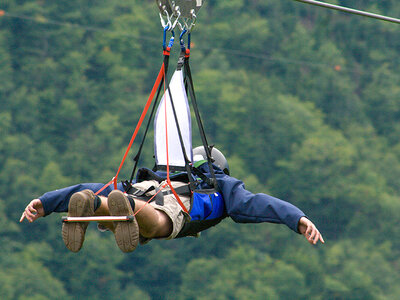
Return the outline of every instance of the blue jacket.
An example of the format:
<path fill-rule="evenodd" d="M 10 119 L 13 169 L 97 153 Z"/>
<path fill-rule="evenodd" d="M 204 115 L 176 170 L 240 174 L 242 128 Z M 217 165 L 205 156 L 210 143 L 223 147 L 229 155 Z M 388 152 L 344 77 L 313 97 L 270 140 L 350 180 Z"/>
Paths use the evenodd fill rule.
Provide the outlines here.
<path fill-rule="evenodd" d="M 233 177 L 227 175 L 221 170 L 215 166 L 214 167 L 215 175 L 222 195 L 224 200 L 227 213 L 236 223 L 258 223 L 265 222 L 283 224 L 287 225 L 289 228 L 298 233 L 298 223 L 301 217 L 307 216 L 297 207 L 287 202 L 263 193 L 254 194 L 244 188 L 245 186 L 243 182 Z M 209 171 L 208 164 L 204 164 L 199 167 L 199 169 L 208 176 L 210 176 Z"/>
<path fill-rule="evenodd" d="M 294 231 L 298 233 L 298 223 L 301 217 L 306 216 L 302 211 L 290 203 L 262 193 L 254 194 L 246 190 L 243 182 L 222 172 L 221 170 L 214 166 L 215 173 L 220 191 L 224 199 L 227 216 L 231 217 L 235 222 L 242 223 L 255 223 L 266 222 L 284 224 Z M 76 192 L 86 189 L 97 191 L 105 185 L 98 183 L 82 183 L 46 193 L 39 198 L 42 202 L 45 213 L 47 215 L 53 212 L 67 212 L 70 197 Z M 205 175 L 210 176 L 207 164 L 203 164 L 199 168 Z M 99 194 L 106 196 L 113 190 L 113 186 L 109 186 Z M 161 177 L 167 176 L 165 172 L 160 171 L 155 173 Z M 122 183 L 118 183 L 117 188 L 123 192 Z"/>

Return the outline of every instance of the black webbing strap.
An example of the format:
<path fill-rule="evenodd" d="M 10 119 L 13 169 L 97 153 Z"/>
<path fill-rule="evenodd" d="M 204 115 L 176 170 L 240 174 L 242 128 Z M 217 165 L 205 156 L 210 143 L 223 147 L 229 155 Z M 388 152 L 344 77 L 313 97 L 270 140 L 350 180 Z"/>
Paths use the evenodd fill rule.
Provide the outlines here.
<path fill-rule="evenodd" d="M 147 189 L 143 190 L 137 188 L 127 181 L 125 181 L 122 183 L 126 193 L 133 196 L 135 200 L 136 199 L 145 201 L 149 201 L 153 197 L 155 198 L 151 201 L 155 201 L 159 205 L 164 205 L 164 196 L 173 194 L 172 190 L 165 190 L 159 193 L 160 187 L 151 186 Z M 175 192 L 179 195 L 184 195 L 189 196 L 193 193 L 189 185 L 184 185 L 174 188 Z M 146 194 L 154 190 L 155 190 L 155 195 L 148 195 Z"/>
<path fill-rule="evenodd" d="M 196 167 L 192 167 L 193 173 L 195 173 L 199 178 L 205 182 L 210 186 L 213 186 L 215 189 L 214 183 L 215 181 L 208 177 L 197 168 Z"/>
<path fill-rule="evenodd" d="M 164 204 L 164 195 L 160 193 L 161 188 L 159 187 L 156 188 L 156 193 L 154 199 L 155 203 L 158 205 L 163 206 Z"/>
<path fill-rule="evenodd" d="M 150 186 L 148 189 L 144 190 L 139 189 L 133 186 L 130 182 L 126 181 L 123 181 L 122 184 L 124 189 L 126 193 L 139 197 L 143 196 L 147 193 L 155 189 L 155 187 L 154 186 Z"/>
<path fill-rule="evenodd" d="M 194 168 L 189 160 L 185 149 L 183 140 L 171 91 L 169 87 L 167 89 L 171 100 L 171 104 L 180 142 L 185 163 L 185 168 L 190 185 L 189 184 L 191 192 L 196 188 L 197 184 L 191 175 L 194 173 L 209 185 L 218 190 L 218 187 L 214 170 L 212 166 L 211 149 L 208 144 L 200 114 L 197 104 L 189 62 L 189 56 L 186 52 L 182 51 L 178 59 L 177 70 L 181 70 L 184 66 L 184 77 L 186 92 L 187 94 L 188 90 L 192 103 L 193 109 L 195 113 L 197 123 L 202 141 L 207 157 L 211 178 L 208 177 L 196 168 Z M 147 134 L 152 118 L 153 120 L 159 97 L 164 82 L 161 82 L 158 88 L 156 99 L 153 105 L 140 146 L 134 160 L 135 162 L 129 182 L 132 183 Z M 167 56 L 164 49 L 164 79 L 165 81 L 169 63 L 169 50 Z"/>
<path fill-rule="evenodd" d="M 193 110 L 194 110 L 199 130 L 200 135 L 207 157 L 208 164 L 210 173 L 212 178 L 207 178 L 206 182 L 211 186 L 218 190 L 217 182 L 214 170 L 212 165 L 212 161 L 210 148 L 208 144 L 204 129 L 199 110 L 198 109 L 196 97 L 195 95 L 193 82 L 189 62 L 189 55 L 185 55 L 184 65 L 186 84 L 187 82 L 187 91 L 189 91 L 190 97 L 192 101 Z M 195 171 L 201 173 L 200 171 L 195 168 L 193 168 Z M 200 179 L 202 177 L 199 175 Z"/>
<path fill-rule="evenodd" d="M 188 177 L 190 185 L 190 187 L 193 191 L 196 187 L 196 183 L 191 175 L 192 173 L 191 163 L 188 158 L 185 147 L 177 115 L 172 95 L 170 88 L 168 88 L 168 92 L 170 97 L 172 109 L 176 125 L 179 138 L 181 146 L 182 152 L 185 162 L 185 167 Z M 182 64 L 184 57 L 185 53 L 181 52 L 178 62 L 178 66 L 177 69 L 182 68 Z"/>

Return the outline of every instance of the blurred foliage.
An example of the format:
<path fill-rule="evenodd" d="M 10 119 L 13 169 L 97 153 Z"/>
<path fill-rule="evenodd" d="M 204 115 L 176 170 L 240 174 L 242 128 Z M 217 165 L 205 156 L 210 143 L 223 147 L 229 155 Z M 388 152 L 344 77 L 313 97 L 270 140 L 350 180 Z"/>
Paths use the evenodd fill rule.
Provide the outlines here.
<path fill-rule="evenodd" d="M 0 8 L 6 12 L 0 18 L 0 233 L 0 299 L 308 299 L 398 299 L 400 294 L 400 229 L 397 222 L 400 211 L 400 161 L 399 42 L 397 25 L 313 7 L 292 1 L 209 0 L 200 12 L 193 31 L 191 63 L 197 97 L 209 142 L 218 146 L 228 156 L 233 176 L 242 179 L 251 191 L 268 193 L 295 204 L 313 220 L 324 235 L 327 244 L 312 248 L 303 238 L 281 225 L 263 224 L 235 224 L 229 219 L 202 234 L 199 239 L 191 238 L 152 242 L 127 255 L 120 252 L 111 233 L 100 233 L 90 226 L 83 249 L 77 255 L 67 251 L 61 239 L 60 216 L 52 215 L 32 224 L 17 222 L 26 204 L 46 191 L 81 182 L 106 182 L 112 178 L 125 150 L 161 64 L 162 31 L 154 1 L 5 0 Z M 354 8 L 400 17 L 400 8 L 394 0 L 380 1 L 362 0 Z M 153 163 L 152 136 L 150 132 L 141 164 L 151 167 Z M 129 158 L 121 177 L 129 177 L 132 164 Z M 178 49 L 176 45 L 171 56 L 172 70 Z M 198 133 L 194 127 L 194 143 L 200 143 Z M 330 1 L 342 5 L 351 5 L 350 1 Z"/>

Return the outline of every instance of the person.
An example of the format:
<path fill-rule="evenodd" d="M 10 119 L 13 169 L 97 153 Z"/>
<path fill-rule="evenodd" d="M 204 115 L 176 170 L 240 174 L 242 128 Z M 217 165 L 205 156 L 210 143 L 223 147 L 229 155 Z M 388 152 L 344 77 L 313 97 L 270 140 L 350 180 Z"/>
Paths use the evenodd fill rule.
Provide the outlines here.
<path fill-rule="evenodd" d="M 325 243 L 322 235 L 310 219 L 298 208 L 290 203 L 262 193 L 254 194 L 245 189 L 243 182 L 229 175 L 229 166 L 223 154 L 217 148 L 212 148 L 211 153 L 214 159 L 212 167 L 218 184 L 219 193 L 212 193 L 205 199 L 212 199 L 216 194 L 215 203 L 210 204 L 223 212 L 214 220 L 191 221 L 193 216 L 191 210 L 195 205 L 192 194 L 186 192 L 180 193 L 178 197 L 183 207 L 178 203 L 173 191 L 187 190 L 188 183 L 183 180 L 182 173 L 171 175 L 170 179 L 173 189 L 166 183 L 166 172 L 160 171 L 154 172 L 149 169 L 143 168 L 139 169 L 135 183 L 127 188 L 127 184 L 118 183 L 115 190 L 109 186 L 96 196 L 94 192 L 99 190 L 105 185 L 98 183 L 84 183 L 45 193 L 41 197 L 34 199 L 27 205 L 20 219 L 20 223 L 25 219 L 31 222 L 55 212 L 68 212 L 68 217 L 95 216 L 134 216 L 132 221 L 120 221 L 116 222 L 98 221 L 98 228 L 102 231 L 108 230 L 113 232 L 118 246 L 123 252 L 132 252 L 139 244 L 144 244 L 153 239 L 169 239 L 191 235 L 195 236 L 201 231 L 215 225 L 228 216 L 238 223 L 258 223 L 265 222 L 283 224 L 287 225 L 291 230 L 304 236 L 310 244 Z M 63 222 L 62 229 L 62 237 L 67 248 L 74 252 L 78 252 L 83 244 L 88 222 Z M 194 161 L 198 160 L 198 169 L 209 178 L 211 176 L 203 147 L 198 147 L 193 150 Z M 206 206 L 202 202 L 201 209 Z M 221 202 L 219 206 L 217 201 Z"/>

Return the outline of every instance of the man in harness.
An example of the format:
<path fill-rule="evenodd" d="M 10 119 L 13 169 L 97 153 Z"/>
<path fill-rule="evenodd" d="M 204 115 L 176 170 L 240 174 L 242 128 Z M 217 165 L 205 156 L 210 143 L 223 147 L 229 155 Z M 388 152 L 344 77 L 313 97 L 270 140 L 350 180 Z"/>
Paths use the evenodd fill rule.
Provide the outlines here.
<path fill-rule="evenodd" d="M 196 193 L 192 194 L 188 188 L 187 176 L 184 172 L 170 176 L 171 182 L 187 212 L 179 204 L 169 186 L 165 184 L 166 172 L 160 171 L 154 172 L 148 169 L 143 168 L 138 171 L 136 183 L 132 185 L 128 183 L 119 183 L 115 191 L 110 187 L 103 190 L 98 196 L 93 193 L 98 190 L 104 185 L 97 183 L 84 183 L 49 192 L 34 200 L 29 203 L 22 214 L 20 221 L 26 219 L 31 222 L 55 212 L 68 212 L 68 217 L 113 216 L 132 216 L 131 221 L 123 222 L 116 222 L 98 221 L 99 230 L 109 230 L 114 233 L 117 245 L 124 252 L 131 252 L 137 247 L 138 243 L 144 244 L 153 239 L 171 239 L 186 236 L 196 236 L 199 232 L 217 224 L 226 217 L 231 217 L 236 223 L 257 223 L 266 222 L 284 224 L 297 233 L 304 235 L 310 244 L 324 243 L 323 237 L 315 226 L 300 209 L 287 202 L 262 193 L 254 194 L 245 189 L 243 182 L 229 175 L 229 168 L 226 159 L 216 148 L 212 148 L 211 153 L 214 161 L 213 167 L 219 191 L 212 193 Z M 88 222 L 64 222 L 62 228 L 62 235 L 66 247 L 73 252 L 78 252 L 83 244 Z M 193 150 L 194 161 L 198 164 L 197 169 L 207 176 L 210 174 L 203 147 L 198 147 Z M 207 183 L 203 182 L 202 191 L 207 190 Z"/>
<path fill-rule="evenodd" d="M 284 224 L 294 231 L 304 235 L 311 244 L 324 241 L 316 226 L 309 220 L 301 210 L 289 203 L 265 194 L 253 194 L 245 189 L 243 182 L 229 175 L 229 169 L 225 157 L 215 148 L 209 149 L 197 107 L 189 63 L 190 43 L 188 35 L 188 49 L 185 49 L 182 36 L 187 30 L 189 35 L 196 19 L 195 15 L 202 5 L 203 1 L 173 1 L 161 0 L 156 2 L 160 10 L 160 16 L 164 34 L 163 45 L 164 62 L 143 112 L 115 178 L 114 187 L 98 183 L 83 183 L 46 193 L 28 204 L 21 217 L 21 222 L 26 218 L 30 223 L 54 212 L 68 212 L 68 216 L 64 221 L 62 227 L 62 237 L 67 248 L 76 253 L 82 247 L 89 220 L 99 221 L 99 229 L 113 231 L 118 247 L 124 252 L 132 252 L 139 243 L 143 244 L 154 238 L 161 239 L 169 239 L 187 236 L 197 236 L 199 232 L 217 224 L 226 217 L 230 217 L 237 223 L 254 223 L 267 222 Z M 173 29 L 178 22 L 179 16 L 183 17 L 185 26 L 180 35 L 181 51 L 177 67 L 155 117 L 155 154 L 157 166 L 167 166 L 167 171 L 144 169 L 138 171 L 135 184 L 132 180 L 124 183 L 117 183 L 118 174 L 156 91 L 160 92 L 165 84 L 169 55 L 174 38 L 166 46 L 166 32 Z M 191 151 L 191 115 L 188 106 L 188 93 L 192 101 L 194 111 L 203 143 L 203 148 L 199 147 Z M 176 173 L 168 172 L 170 165 L 176 167 L 184 167 L 184 171 Z M 117 218 L 126 216 L 125 222 Z M 144 138 L 137 155 L 141 152 Z M 148 122 L 152 119 L 153 109 Z M 212 166 L 211 156 L 215 162 Z M 164 22 L 166 16 L 168 23 Z"/>

